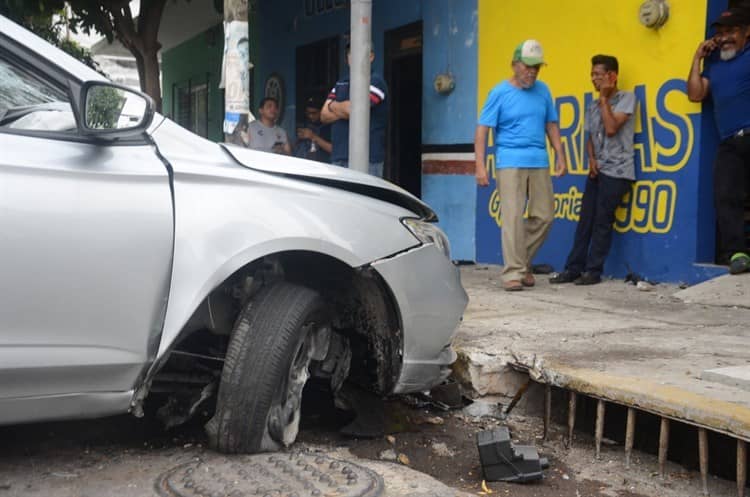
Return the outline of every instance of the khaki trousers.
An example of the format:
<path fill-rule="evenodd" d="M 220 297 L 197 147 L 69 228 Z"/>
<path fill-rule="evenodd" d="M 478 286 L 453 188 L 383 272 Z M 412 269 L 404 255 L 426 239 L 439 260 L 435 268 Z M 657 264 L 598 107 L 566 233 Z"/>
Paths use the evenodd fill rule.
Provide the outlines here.
<path fill-rule="evenodd" d="M 554 197 L 551 179 L 548 168 L 498 168 L 497 173 L 497 188 L 500 199 L 502 226 L 502 251 L 504 262 L 502 273 L 502 281 L 520 280 L 527 272 L 531 272 L 531 262 L 544 241 L 551 227 L 554 216 Z M 524 212 L 528 206 L 528 218 L 524 220 Z"/>

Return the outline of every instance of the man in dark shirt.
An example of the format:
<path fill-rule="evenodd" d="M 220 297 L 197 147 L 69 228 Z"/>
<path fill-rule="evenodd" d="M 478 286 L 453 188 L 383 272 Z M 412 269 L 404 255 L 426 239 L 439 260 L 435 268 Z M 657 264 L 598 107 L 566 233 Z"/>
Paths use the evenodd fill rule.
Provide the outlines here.
<path fill-rule="evenodd" d="M 332 152 L 331 157 L 332 164 L 344 167 L 349 167 L 349 143 L 350 83 L 348 78 L 336 82 L 335 86 L 331 91 L 321 110 L 321 121 L 326 124 L 331 123 Z M 383 78 L 378 73 L 372 73 L 369 94 L 371 107 L 370 114 L 370 144 L 368 173 L 372 175 L 382 177 L 385 158 L 385 133 L 387 121 L 387 105 L 385 101 L 387 93 L 387 87 Z M 347 63 L 350 63 L 350 46 L 347 44 Z M 374 52 L 370 53 L 370 61 L 374 61 Z"/>
<path fill-rule="evenodd" d="M 297 128 L 296 132 L 297 136 L 297 140 L 294 151 L 294 156 L 326 163 L 330 163 L 330 154 L 332 150 L 330 125 L 325 125 L 321 123 L 320 116 L 321 99 L 313 97 L 309 97 L 305 104 L 305 123 Z"/>
<path fill-rule="evenodd" d="M 750 271 L 750 256 L 746 245 L 744 227 L 744 204 L 746 196 L 750 190 L 750 42 L 750 16 L 746 10 L 734 8 L 726 11 L 712 24 L 716 31 L 715 36 L 700 43 L 693 59 L 687 83 L 689 101 L 699 102 L 711 95 L 714 105 L 714 115 L 721 141 L 718 148 L 714 169 L 714 199 L 716 211 L 719 241 L 720 259 L 729 259 L 730 273 L 735 274 Z M 701 74 L 701 61 L 706 61 L 704 70 Z"/>

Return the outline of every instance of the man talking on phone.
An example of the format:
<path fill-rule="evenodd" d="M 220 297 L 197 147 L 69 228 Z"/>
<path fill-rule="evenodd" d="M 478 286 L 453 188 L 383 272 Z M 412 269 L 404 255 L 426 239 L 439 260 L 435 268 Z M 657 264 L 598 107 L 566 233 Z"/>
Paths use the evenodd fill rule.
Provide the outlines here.
<path fill-rule="evenodd" d="M 694 56 L 687 82 L 688 99 L 693 102 L 700 102 L 711 96 L 714 104 L 714 116 L 720 137 L 714 168 L 714 199 L 718 232 L 719 262 L 729 263 L 730 274 L 737 274 L 750 271 L 750 252 L 745 241 L 744 203 L 750 189 L 750 53 L 748 40 L 750 36 L 750 16 L 746 10 L 733 8 L 724 12 L 712 25 L 715 30 L 715 36 L 700 43 Z M 701 74 L 701 62 L 706 66 Z"/>
<path fill-rule="evenodd" d="M 620 90 L 617 85 L 619 65 L 615 57 L 607 55 L 597 55 L 592 58 L 591 80 L 595 90 L 599 92 L 599 98 L 590 104 L 586 112 L 584 128 L 588 134 L 586 148 L 589 164 L 589 172 L 583 196 L 579 222 L 576 229 L 573 247 L 567 259 L 564 271 L 550 278 L 551 283 L 574 283 L 578 285 L 590 285 L 600 283 L 605 260 L 610 250 L 615 212 L 622 198 L 630 189 L 635 177 L 634 154 L 634 127 L 635 95 L 631 92 Z"/>

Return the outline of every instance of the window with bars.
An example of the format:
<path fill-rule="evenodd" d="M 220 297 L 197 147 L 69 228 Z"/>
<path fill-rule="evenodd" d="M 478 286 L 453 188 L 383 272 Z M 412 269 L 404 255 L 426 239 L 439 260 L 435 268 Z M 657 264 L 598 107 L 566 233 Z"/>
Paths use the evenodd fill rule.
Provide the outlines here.
<path fill-rule="evenodd" d="M 206 75 L 201 81 L 196 78 L 192 78 L 182 82 L 173 84 L 172 114 L 176 122 L 185 128 L 203 137 L 208 137 L 208 101 L 209 75 Z"/>

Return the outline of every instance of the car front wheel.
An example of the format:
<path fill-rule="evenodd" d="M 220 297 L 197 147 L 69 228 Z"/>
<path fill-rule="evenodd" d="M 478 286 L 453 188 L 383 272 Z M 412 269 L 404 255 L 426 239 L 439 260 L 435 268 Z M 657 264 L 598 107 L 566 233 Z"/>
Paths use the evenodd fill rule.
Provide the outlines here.
<path fill-rule="evenodd" d="M 293 443 L 298 433 L 301 407 L 302 391 L 309 376 L 309 367 L 312 360 L 322 360 L 326 355 L 331 336 L 330 317 L 322 297 L 315 291 L 305 287 L 280 281 L 272 285 L 256 297 L 243 309 L 234 327 L 226 355 L 219 390 L 215 415 L 205 426 L 212 447 L 222 452 L 235 453 L 252 453 L 278 450 Z"/>

